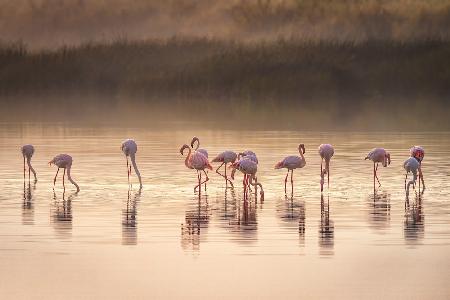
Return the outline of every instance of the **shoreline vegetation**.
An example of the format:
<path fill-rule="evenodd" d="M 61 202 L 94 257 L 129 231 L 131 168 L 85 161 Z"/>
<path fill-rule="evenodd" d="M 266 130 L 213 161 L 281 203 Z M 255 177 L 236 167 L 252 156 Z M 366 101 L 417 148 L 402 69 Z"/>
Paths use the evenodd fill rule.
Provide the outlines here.
<path fill-rule="evenodd" d="M 326 41 L 312 41 L 284 38 L 246 42 L 220 39 L 175 37 L 166 39 L 136 40 L 119 39 L 111 42 L 94 42 L 73 46 L 65 46 L 50 50 L 30 50 L 22 43 L 0 43 L 0 116 L 4 122 L 20 119 L 66 121 L 83 119 L 99 122 L 117 119 L 125 122 L 142 123 L 173 118 L 193 121 L 201 118 L 219 125 L 267 128 L 344 129 L 385 130 L 389 129 L 424 130 L 450 130 L 449 113 L 450 92 L 450 41 L 437 38 L 401 41 L 383 39 L 358 42 Z"/>

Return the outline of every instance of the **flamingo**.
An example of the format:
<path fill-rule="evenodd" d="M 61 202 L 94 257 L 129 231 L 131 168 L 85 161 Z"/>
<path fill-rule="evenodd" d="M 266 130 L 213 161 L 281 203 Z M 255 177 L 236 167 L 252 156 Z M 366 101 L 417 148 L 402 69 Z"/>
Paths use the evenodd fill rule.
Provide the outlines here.
<path fill-rule="evenodd" d="M 54 187 L 55 185 L 57 176 L 60 168 L 64 168 L 63 181 L 63 186 L 65 190 L 64 176 L 65 177 L 66 169 L 67 171 L 67 177 L 70 182 L 77 188 L 77 192 L 81 191 L 80 190 L 79 186 L 77 184 L 71 177 L 70 172 L 73 160 L 71 156 L 67 154 L 60 154 L 56 156 L 49 162 L 50 167 L 53 164 L 57 166 L 58 168 L 54 180 Z"/>
<path fill-rule="evenodd" d="M 189 152 L 185 160 L 185 164 L 187 168 L 197 170 L 198 184 L 198 185 L 194 187 L 194 193 L 196 190 L 198 186 L 199 189 L 199 193 L 201 189 L 200 186 L 205 183 L 209 180 L 209 178 L 205 170 L 205 169 L 209 169 L 212 170 L 212 167 L 209 162 L 207 158 L 201 152 L 195 151 L 193 154 L 191 149 L 188 145 L 184 144 L 180 149 L 181 156 L 182 155 L 184 155 L 184 151 L 186 148 L 190 151 Z M 204 172 L 206 177 L 205 181 L 201 182 L 201 175 L 200 171 Z"/>
<path fill-rule="evenodd" d="M 415 146 L 410 149 L 410 155 L 418 160 L 419 164 L 419 168 L 418 172 L 419 178 L 419 191 L 420 189 L 420 182 L 422 182 L 423 188 L 424 190 L 425 188 L 425 187 L 423 175 L 421 168 L 421 164 L 425 154 L 424 152 L 424 148 L 420 146 Z"/>
<path fill-rule="evenodd" d="M 24 180 L 25 178 L 26 167 L 25 164 L 25 160 L 27 161 L 28 169 L 28 178 L 30 181 L 30 171 L 32 172 L 34 176 L 35 182 L 37 182 L 37 178 L 36 173 L 34 169 L 31 164 L 31 158 L 33 155 L 35 151 L 34 147 L 30 144 L 26 144 L 21 147 L 21 151 L 23 156 L 24 162 Z"/>
<path fill-rule="evenodd" d="M 208 155 L 208 153 L 206 149 L 199 149 L 200 143 L 199 138 L 195 136 L 193 138 L 192 137 L 191 146 L 195 151 L 202 153 L 207 159 L 209 158 Z M 194 147 L 195 142 L 197 142 L 197 144 L 195 148 L 195 150 Z"/>
<path fill-rule="evenodd" d="M 125 154 L 127 162 L 127 166 L 128 182 L 130 185 L 131 166 L 128 161 L 128 157 L 130 157 L 130 159 L 136 174 L 139 180 L 140 186 L 141 189 L 142 187 L 142 179 L 135 160 L 135 156 L 137 151 L 137 145 L 135 141 L 131 139 L 126 139 L 128 140 L 123 141 L 121 147 L 122 152 Z"/>
<path fill-rule="evenodd" d="M 222 164 L 216 169 L 216 173 L 225 178 L 226 182 L 230 182 L 230 183 L 233 187 L 233 183 L 228 179 L 227 174 L 227 164 L 229 163 L 233 163 L 235 162 L 237 158 L 237 154 L 235 152 L 227 150 L 221 153 L 215 157 L 212 161 L 213 162 L 221 162 Z M 222 175 L 219 171 L 219 170 L 225 163 L 225 175 Z"/>
<path fill-rule="evenodd" d="M 409 194 L 409 190 L 411 183 L 415 188 L 415 183 L 417 178 L 417 174 L 420 169 L 420 164 L 418 160 L 414 157 L 410 157 L 403 162 L 403 166 L 406 172 L 405 179 L 405 187 L 407 197 Z M 413 179 L 408 182 L 408 186 L 406 183 L 408 176 L 410 172 L 413 174 Z"/>
<path fill-rule="evenodd" d="M 285 179 L 285 194 L 287 191 L 287 181 L 289 174 L 290 171 L 291 173 L 291 180 L 292 194 L 293 192 L 293 170 L 298 168 L 302 168 L 306 165 L 306 161 L 304 157 L 305 149 L 305 148 L 304 144 L 299 144 L 298 149 L 300 156 L 289 156 L 285 158 L 281 161 L 276 164 L 274 168 L 277 169 L 285 168 L 288 170 Z"/>
<path fill-rule="evenodd" d="M 375 178 L 378 182 L 380 187 L 382 185 L 381 184 L 377 176 L 377 174 L 378 164 L 381 163 L 385 167 L 391 163 L 390 154 L 383 148 L 374 148 L 365 158 L 365 160 L 370 159 L 374 164 L 374 169 L 373 167 L 374 175 L 374 190 L 375 188 Z"/>
<path fill-rule="evenodd" d="M 232 168 L 234 172 L 232 172 L 232 179 L 234 179 L 235 170 L 237 170 L 241 171 L 244 175 L 243 183 L 244 187 L 244 199 L 246 199 L 247 193 L 247 188 L 248 184 L 252 185 L 253 186 L 260 186 L 261 190 L 260 192 L 261 200 L 262 202 L 264 199 L 264 191 L 262 186 L 261 183 L 257 182 L 256 171 L 257 173 L 257 163 L 250 159 L 244 157 L 238 161 L 231 164 L 230 168 Z"/>
<path fill-rule="evenodd" d="M 193 148 L 196 152 L 199 152 L 204 155 L 207 159 L 209 158 L 208 153 L 206 149 L 199 149 L 200 143 L 200 141 L 198 137 L 194 136 L 191 141 L 191 148 Z M 194 145 L 196 141 L 197 143 L 195 149 L 194 149 Z M 205 192 L 206 190 L 206 181 L 205 183 Z M 200 180 L 201 178 L 201 173 L 200 175 Z M 207 172 L 206 173 L 207 175 Z"/>
<path fill-rule="evenodd" d="M 327 174 L 327 179 L 328 187 L 329 189 L 329 182 L 330 172 L 329 168 L 330 162 L 331 159 L 334 154 L 334 149 L 332 145 L 330 144 L 321 144 L 318 149 L 319 154 L 321 157 L 321 182 L 320 180 L 321 186 L 321 192 L 323 191 L 324 177 L 325 174 Z M 325 159 L 325 169 L 323 169 L 323 162 Z"/>
<path fill-rule="evenodd" d="M 256 155 L 255 152 L 254 152 L 250 150 L 247 150 L 238 154 L 238 159 L 239 161 L 242 157 L 246 157 L 250 159 L 256 163 L 257 164 L 258 164 L 258 160 Z"/>

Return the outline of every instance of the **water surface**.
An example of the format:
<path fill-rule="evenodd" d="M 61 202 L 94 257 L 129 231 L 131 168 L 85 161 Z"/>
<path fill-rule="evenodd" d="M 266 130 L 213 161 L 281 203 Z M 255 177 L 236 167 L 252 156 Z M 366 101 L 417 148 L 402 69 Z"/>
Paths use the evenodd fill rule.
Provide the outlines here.
<path fill-rule="evenodd" d="M 253 297 L 257 299 L 340 298 L 387 298 L 448 299 L 450 295 L 450 188 L 448 181 L 450 174 L 450 133 L 387 133 L 268 131 L 238 131 L 191 129 L 186 125 L 168 129 L 96 127 L 85 127 L 63 124 L 18 124 L 2 123 L 0 129 L 0 298 L 106 298 L 221 299 Z M 185 167 L 178 148 L 196 134 L 212 157 L 225 149 L 239 151 L 253 149 L 260 160 L 258 177 L 265 189 L 264 203 L 252 197 L 247 203 L 243 201 L 242 175 L 237 176 L 234 188 L 227 188 L 223 179 L 212 171 L 207 189 L 200 196 L 192 191 L 197 179 L 195 172 Z M 404 196 L 402 163 L 409 155 L 408 149 L 415 144 L 423 145 L 427 151 L 423 165 L 426 187 L 423 195 L 412 192 L 408 202 Z M 294 172 L 294 194 L 284 195 L 284 170 L 273 170 L 274 164 L 285 156 L 296 154 L 299 142 L 306 145 L 306 168 Z M 79 194 L 69 182 L 63 192 L 60 176 L 54 191 L 52 182 L 56 169 L 46 163 L 58 153 L 69 153 L 75 158 L 71 174 L 81 187 Z M 134 137 L 138 144 L 137 162 L 143 177 L 144 188 L 139 191 L 137 178 L 133 175 L 133 185 L 130 190 L 127 183 L 126 160 L 120 150 L 121 140 Z M 392 164 L 378 172 L 382 185 L 374 194 L 371 163 L 362 159 L 375 146 L 383 146 L 391 152 Z M 317 152 L 318 145 L 326 142 L 335 145 L 335 155 L 331 163 L 331 187 L 320 194 L 320 161 Z M 19 149 L 23 143 L 33 143 L 36 151 L 32 161 L 38 175 L 38 183 L 23 179 L 22 158 Z"/>

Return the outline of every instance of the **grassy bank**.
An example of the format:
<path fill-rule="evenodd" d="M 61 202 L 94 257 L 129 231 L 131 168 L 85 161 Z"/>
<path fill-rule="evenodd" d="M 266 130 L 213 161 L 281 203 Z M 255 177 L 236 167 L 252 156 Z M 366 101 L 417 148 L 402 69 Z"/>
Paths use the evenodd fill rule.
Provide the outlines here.
<path fill-rule="evenodd" d="M 64 47 L 49 51 L 28 51 L 22 44 L 0 45 L 0 95 L 3 106 L 18 106 L 17 99 L 22 99 L 20 106 L 38 100 L 45 107 L 56 105 L 63 109 L 89 107 L 95 98 L 96 106 L 114 108 L 135 98 L 137 105 L 152 109 L 166 107 L 168 111 L 180 111 L 181 115 L 193 110 L 212 115 L 219 111 L 228 116 L 234 116 L 249 120 L 266 118 L 291 119 L 291 124 L 295 118 L 311 119 L 308 123 L 321 119 L 329 125 L 338 122 L 347 126 L 358 124 L 363 128 L 372 115 L 374 119 L 388 116 L 387 124 L 415 122 L 417 118 L 427 119 L 430 126 L 450 127 L 448 117 L 442 112 L 447 110 L 450 91 L 450 41 L 430 40 L 404 43 L 391 41 L 370 41 L 359 43 L 309 42 L 294 40 L 261 41 L 250 43 L 205 39 L 175 39 L 133 42 L 124 40 L 109 43 L 92 43 L 74 47 Z"/>

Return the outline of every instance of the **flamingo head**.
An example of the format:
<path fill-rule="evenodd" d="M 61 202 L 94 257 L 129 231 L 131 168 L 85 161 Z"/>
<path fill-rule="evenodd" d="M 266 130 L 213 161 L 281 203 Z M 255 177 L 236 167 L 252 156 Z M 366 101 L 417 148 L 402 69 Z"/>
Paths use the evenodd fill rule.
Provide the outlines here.
<path fill-rule="evenodd" d="M 299 148 L 298 148 L 300 152 L 301 150 L 304 155 L 305 153 L 305 148 L 304 144 L 299 144 Z"/>
<path fill-rule="evenodd" d="M 386 153 L 386 157 L 388 164 L 389 166 L 391 162 L 390 153 Z"/>
<path fill-rule="evenodd" d="M 183 155 L 184 155 L 184 151 L 185 149 L 189 149 L 189 146 L 186 144 L 184 144 L 180 149 L 180 154 Z"/>
<path fill-rule="evenodd" d="M 199 138 L 195 136 L 192 138 L 191 144 L 191 148 L 194 148 L 194 143 L 196 142 L 198 143 L 197 147 L 198 149 L 199 143 Z"/>

